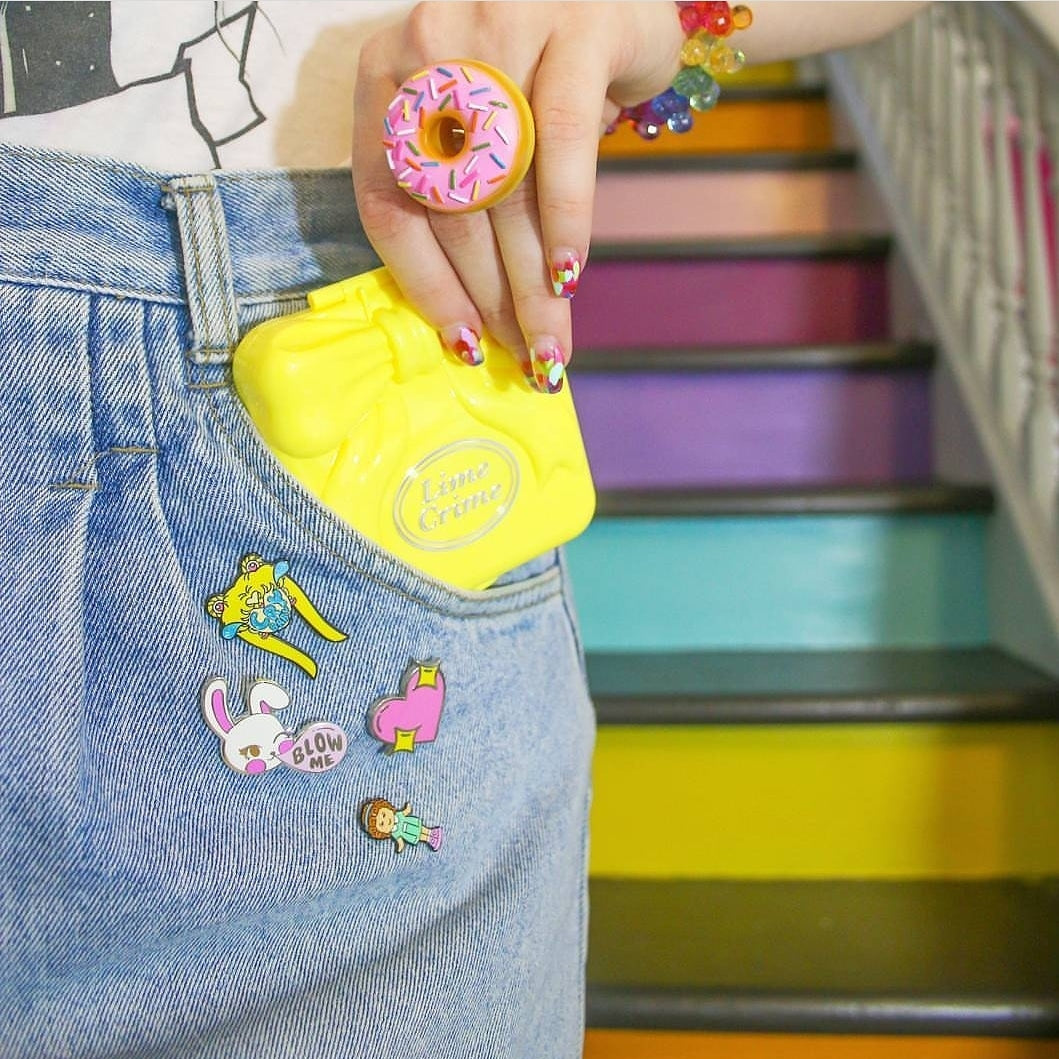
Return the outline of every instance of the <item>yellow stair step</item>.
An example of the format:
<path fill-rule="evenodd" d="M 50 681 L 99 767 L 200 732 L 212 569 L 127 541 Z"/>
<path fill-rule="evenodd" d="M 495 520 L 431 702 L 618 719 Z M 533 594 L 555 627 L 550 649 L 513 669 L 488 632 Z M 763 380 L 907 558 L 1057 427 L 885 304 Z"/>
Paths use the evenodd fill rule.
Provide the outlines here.
<path fill-rule="evenodd" d="M 798 724 L 649 726 L 605 725 L 600 729 L 595 760 L 591 869 L 594 875 L 651 878 L 981 878 L 1059 874 L 1059 726 L 1049 723 Z"/>

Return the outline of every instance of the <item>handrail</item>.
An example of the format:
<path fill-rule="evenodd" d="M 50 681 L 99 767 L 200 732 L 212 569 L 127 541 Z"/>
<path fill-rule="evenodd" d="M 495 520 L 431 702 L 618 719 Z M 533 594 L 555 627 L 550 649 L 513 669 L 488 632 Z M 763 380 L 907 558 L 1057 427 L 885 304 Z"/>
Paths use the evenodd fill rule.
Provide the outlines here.
<path fill-rule="evenodd" d="M 949 361 L 1035 575 L 1055 633 L 1059 634 L 1059 353 L 1059 52 L 1012 3 L 938 3 L 880 42 L 827 57 L 829 79 L 858 133 L 945 356 Z"/>

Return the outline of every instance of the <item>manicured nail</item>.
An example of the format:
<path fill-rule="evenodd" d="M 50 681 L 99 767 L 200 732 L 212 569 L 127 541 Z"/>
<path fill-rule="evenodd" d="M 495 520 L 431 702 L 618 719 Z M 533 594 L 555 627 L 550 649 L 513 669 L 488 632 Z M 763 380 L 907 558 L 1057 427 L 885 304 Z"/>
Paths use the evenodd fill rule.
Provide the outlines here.
<path fill-rule="evenodd" d="M 555 296 L 572 299 L 577 289 L 582 269 L 581 258 L 575 250 L 562 248 L 557 250 L 553 254 L 551 269 L 551 279 Z"/>
<path fill-rule="evenodd" d="M 565 374 L 565 359 L 560 345 L 557 340 L 550 336 L 539 336 L 530 347 L 530 358 L 535 386 L 541 393 L 556 394 L 562 390 Z"/>
<path fill-rule="evenodd" d="M 474 329 L 464 324 L 455 324 L 440 331 L 441 338 L 447 349 L 453 353 L 470 366 L 479 366 L 485 361 L 480 344 L 480 337 Z"/>

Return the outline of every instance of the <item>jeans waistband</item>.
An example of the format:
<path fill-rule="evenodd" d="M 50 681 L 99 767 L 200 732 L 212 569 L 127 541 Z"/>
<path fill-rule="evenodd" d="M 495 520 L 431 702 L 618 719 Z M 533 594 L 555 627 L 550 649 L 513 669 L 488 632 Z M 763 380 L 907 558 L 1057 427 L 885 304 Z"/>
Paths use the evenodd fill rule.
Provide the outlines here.
<path fill-rule="evenodd" d="M 254 312 L 262 303 L 299 302 L 308 290 L 373 268 L 379 263 L 365 237 L 357 213 L 348 170 L 307 170 L 217 171 L 200 174 L 160 174 L 121 162 L 0 144 L 0 279 L 84 288 L 152 301 L 185 304 L 190 317 L 189 354 L 198 363 L 225 362 L 243 329 L 268 313 Z"/>

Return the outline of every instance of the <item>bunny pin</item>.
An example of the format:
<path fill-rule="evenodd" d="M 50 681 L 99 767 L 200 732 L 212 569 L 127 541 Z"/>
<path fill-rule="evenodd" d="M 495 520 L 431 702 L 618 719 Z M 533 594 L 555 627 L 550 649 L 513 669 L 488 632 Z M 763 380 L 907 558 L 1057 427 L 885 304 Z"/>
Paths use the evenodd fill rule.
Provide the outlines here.
<path fill-rule="evenodd" d="M 233 770 L 241 774 L 255 776 L 280 766 L 286 766 L 299 772 L 313 774 L 329 771 L 345 757 L 349 739 L 341 726 L 325 721 L 316 721 L 302 727 L 296 734 L 285 727 L 273 713 L 287 708 L 290 700 L 285 690 L 271 681 L 261 680 L 251 686 L 248 697 L 249 710 L 234 718 L 228 703 L 228 687 L 224 678 L 217 676 L 209 679 L 201 691 L 201 710 L 207 725 L 220 738 L 222 759 Z"/>
<path fill-rule="evenodd" d="M 249 711 L 234 719 L 228 706 L 227 682 L 222 677 L 213 677 L 203 688 L 201 706 L 206 723 L 221 740 L 221 751 L 224 762 L 236 772 L 256 776 L 284 763 L 279 755 L 290 750 L 293 745 L 293 737 L 273 713 L 288 707 L 289 697 L 284 690 L 270 681 L 257 681 L 249 691 Z"/>

